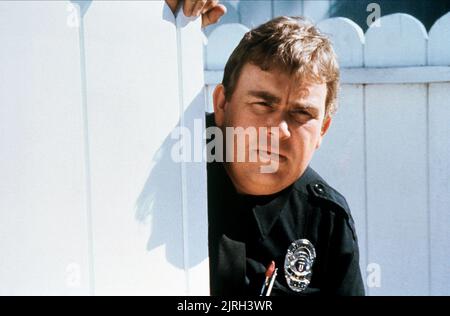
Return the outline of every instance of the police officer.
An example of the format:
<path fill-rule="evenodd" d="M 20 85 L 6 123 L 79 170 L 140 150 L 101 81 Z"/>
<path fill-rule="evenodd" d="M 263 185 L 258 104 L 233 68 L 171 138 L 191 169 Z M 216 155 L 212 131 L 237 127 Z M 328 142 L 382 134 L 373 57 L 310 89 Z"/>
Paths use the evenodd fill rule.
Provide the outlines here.
<path fill-rule="evenodd" d="M 344 197 L 325 182 L 309 165 L 314 153 L 318 148 L 331 123 L 336 107 L 336 100 L 339 81 L 339 68 L 330 41 L 314 25 L 302 18 L 278 17 L 246 33 L 227 62 L 222 83 L 215 88 L 213 95 L 214 113 L 207 115 L 207 127 L 219 129 L 223 132 L 210 137 L 217 147 L 209 153 L 208 177 L 209 240 L 211 295 L 260 295 L 262 287 L 267 288 L 267 275 L 272 276 L 270 295 L 365 295 L 359 267 L 359 253 L 354 223 Z M 275 276 L 269 267 L 273 261 L 278 272 Z M 269 173 L 261 170 L 267 165 L 274 166 Z M 243 145 L 236 141 L 244 130 Z M 257 161 L 249 159 L 254 152 L 259 156 Z M 256 134 L 251 134 L 251 128 L 256 128 Z M 241 153 L 246 159 L 237 159 Z M 217 141 L 216 137 L 223 137 L 223 141 Z M 223 149 L 225 154 L 217 155 Z"/>

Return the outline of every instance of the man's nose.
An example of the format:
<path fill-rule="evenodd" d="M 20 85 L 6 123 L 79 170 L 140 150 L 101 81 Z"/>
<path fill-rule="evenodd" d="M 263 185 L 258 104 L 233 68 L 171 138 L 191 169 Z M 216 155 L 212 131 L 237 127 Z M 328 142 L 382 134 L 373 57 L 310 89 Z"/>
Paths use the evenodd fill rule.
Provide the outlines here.
<path fill-rule="evenodd" d="M 269 126 L 268 132 L 269 130 L 269 138 L 273 138 L 274 137 L 281 141 L 289 139 L 291 137 L 291 133 L 289 129 L 289 125 L 287 119 L 284 117 L 280 115 L 277 119 L 270 122 L 268 122 L 270 127 Z"/>
<path fill-rule="evenodd" d="M 279 134 L 280 140 L 283 140 L 289 138 L 291 135 L 288 124 L 285 120 L 282 120 L 278 125 L 279 130 Z"/>

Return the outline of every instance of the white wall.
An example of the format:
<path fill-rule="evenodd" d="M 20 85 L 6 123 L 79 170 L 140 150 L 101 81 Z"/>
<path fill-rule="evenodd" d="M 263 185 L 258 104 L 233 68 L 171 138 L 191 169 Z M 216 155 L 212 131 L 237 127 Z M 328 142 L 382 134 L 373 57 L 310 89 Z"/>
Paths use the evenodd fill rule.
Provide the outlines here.
<path fill-rule="evenodd" d="M 80 14 L 77 7 L 68 1 L 1 1 L 0 6 L 0 145 L 0 251 L 0 294 L 141 294 L 176 295 L 209 293 L 207 249 L 206 169 L 203 163 L 174 163 L 170 158 L 171 149 L 176 140 L 170 139 L 171 132 L 178 126 L 192 127 L 193 119 L 204 119 L 202 36 L 199 19 L 191 22 L 182 14 L 176 19 L 163 1 L 95 1 Z"/>
<path fill-rule="evenodd" d="M 0 53 L 0 144 L 1 149 L 0 160 L 0 248 L 2 252 L 0 263 L 0 294 L 83 294 L 89 291 L 89 250 L 86 198 L 86 172 L 80 72 L 80 61 L 79 30 L 66 26 L 67 14 L 65 2 L 44 3 L 34 2 L 0 2 L 0 39 L 2 46 Z"/>

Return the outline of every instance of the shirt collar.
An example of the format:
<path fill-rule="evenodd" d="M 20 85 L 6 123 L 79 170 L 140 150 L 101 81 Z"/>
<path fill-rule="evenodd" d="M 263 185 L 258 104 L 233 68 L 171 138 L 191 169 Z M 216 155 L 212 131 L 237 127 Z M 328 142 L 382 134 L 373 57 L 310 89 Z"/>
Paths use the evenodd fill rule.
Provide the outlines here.
<path fill-rule="evenodd" d="M 314 176 L 314 172 L 309 166 L 307 168 L 299 179 L 291 185 L 278 193 L 274 194 L 274 198 L 267 203 L 260 205 L 256 205 L 253 211 L 255 219 L 257 222 L 260 233 L 264 239 L 267 237 L 284 210 L 288 207 L 288 201 L 294 189 L 299 191 L 307 195 L 309 195 L 307 188 L 308 184 Z"/>

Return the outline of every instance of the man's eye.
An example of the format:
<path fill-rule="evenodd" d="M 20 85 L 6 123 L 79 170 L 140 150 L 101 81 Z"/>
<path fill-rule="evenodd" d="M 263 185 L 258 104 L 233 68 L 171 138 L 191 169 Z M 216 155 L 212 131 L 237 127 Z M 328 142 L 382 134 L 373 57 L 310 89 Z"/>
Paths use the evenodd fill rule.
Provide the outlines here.
<path fill-rule="evenodd" d="M 311 113 L 307 112 L 309 111 L 301 110 L 295 110 L 297 111 L 293 111 L 291 112 L 295 115 L 304 115 L 311 116 Z"/>
<path fill-rule="evenodd" d="M 264 102 L 260 101 L 262 102 L 258 102 L 255 104 L 267 107 L 271 107 L 271 104 L 267 103 L 269 102 Z"/>
<path fill-rule="evenodd" d="M 309 120 L 313 118 L 313 115 L 309 112 L 305 110 L 298 110 L 296 111 L 292 111 L 291 114 L 294 119 L 298 121 L 304 122 Z"/>

